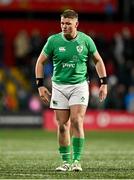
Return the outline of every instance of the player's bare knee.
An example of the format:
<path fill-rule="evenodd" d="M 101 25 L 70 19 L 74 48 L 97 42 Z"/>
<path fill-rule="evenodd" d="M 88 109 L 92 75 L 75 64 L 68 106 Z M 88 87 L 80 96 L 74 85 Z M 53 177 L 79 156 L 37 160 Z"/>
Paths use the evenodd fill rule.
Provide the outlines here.
<path fill-rule="evenodd" d="M 78 133 L 80 130 L 80 125 L 78 121 L 75 121 L 71 122 L 71 124 L 72 128 L 76 130 Z"/>
<path fill-rule="evenodd" d="M 67 124 L 60 124 L 59 127 L 59 132 L 61 133 L 65 133 L 68 129 L 69 128 Z"/>
<path fill-rule="evenodd" d="M 83 116 L 75 116 L 77 117 L 74 116 L 72 117 L 71 118 L 71 127 L 77 131 L 78 133 L 81 129 L 82 126 L 83 128 Z"/>
<path fill-rule="evenodd" d="M 81 128 L 82 122 L 81 120 L 77 119 L 73 119 L 71 122 L 71 124 L 72 128 L 79 132 Z"/>
<path fill-rule="evenodd" d="M 72 116 L 70 117 L 71 123 L 76 123 L 74 122 L 78 123 L 82 123 L 84 118 L 84 115 L 79 114 L 75 116 Z"/>

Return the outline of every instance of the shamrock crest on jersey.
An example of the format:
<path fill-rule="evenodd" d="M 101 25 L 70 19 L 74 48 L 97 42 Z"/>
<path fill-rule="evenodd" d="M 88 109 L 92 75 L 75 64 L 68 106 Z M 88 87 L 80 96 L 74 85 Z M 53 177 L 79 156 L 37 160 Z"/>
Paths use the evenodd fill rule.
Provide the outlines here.
<path fill-rule="evenodd" d="M 83 50 L 83 45 L 78 45 L 80 46 L 76 46 L 77 52 L 81 53 Z"/>

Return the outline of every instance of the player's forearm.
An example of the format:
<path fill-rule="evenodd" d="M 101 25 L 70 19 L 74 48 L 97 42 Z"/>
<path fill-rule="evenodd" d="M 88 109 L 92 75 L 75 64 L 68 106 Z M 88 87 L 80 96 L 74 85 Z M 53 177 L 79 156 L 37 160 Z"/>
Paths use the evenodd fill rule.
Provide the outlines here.
<path fill-rule="evenodd" d="M 39 61 L 37 61 L 35 69 L 35 72 L 36 78 L 43 78 L 44 74 L 44 72 L 43 74 L 44 64 Z"/>
<path fill-rule="evenodd" d="M 102 60 L 101 60 L 97 62 L 95 66 L 96 68 L 97 73 L 99 77 L 99 78 L 108 76 L 106 75 L 106 71 L 105 66 Z"/>

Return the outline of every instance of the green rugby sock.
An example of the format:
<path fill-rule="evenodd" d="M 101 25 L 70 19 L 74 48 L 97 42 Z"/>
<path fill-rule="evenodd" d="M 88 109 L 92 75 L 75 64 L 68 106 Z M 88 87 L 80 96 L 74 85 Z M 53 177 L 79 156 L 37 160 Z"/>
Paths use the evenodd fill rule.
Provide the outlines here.
<path fill-rule="evenodd" d="M 80 138 L 74 137 L 72 139 L 73 153 L 73 161 L 76 160 L 78 160 L 78 162 L 81 158 L 81 154 L 84 146 L 84 138 Z"/>
<path fill-rule="evenodd" d="M 70 145 L 66 146 L 61 146 L 59 147 L 59 151 L 62 157 L 62 160 L 67 162 L 70 163 L 71 159 L 71 154 L 70 149 L 71 151 L 70 146 Z"/>

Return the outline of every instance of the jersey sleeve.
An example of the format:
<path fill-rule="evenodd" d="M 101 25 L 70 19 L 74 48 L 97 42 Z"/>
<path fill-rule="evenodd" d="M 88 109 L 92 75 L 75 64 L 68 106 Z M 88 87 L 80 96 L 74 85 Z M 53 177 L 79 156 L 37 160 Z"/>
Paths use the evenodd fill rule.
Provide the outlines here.
<path fill-rule="evenodd" d="M 51 56 L 53 51 L 53 40 L 52 36 L 50 36 L 47 41 L 43 48 L 41 53 L 42 53 L 48 56 Z"/>
<path fill-rule="evenodd" d="M 90 55 L 93 55 L 97 50 L 96 46 L 93 40 L 91 40 L 93 39 L 88 36 L 87 41 L 89 52 Z"/>

